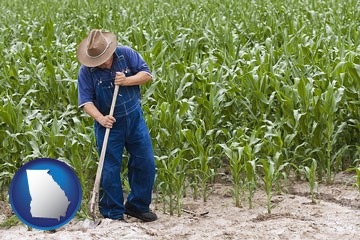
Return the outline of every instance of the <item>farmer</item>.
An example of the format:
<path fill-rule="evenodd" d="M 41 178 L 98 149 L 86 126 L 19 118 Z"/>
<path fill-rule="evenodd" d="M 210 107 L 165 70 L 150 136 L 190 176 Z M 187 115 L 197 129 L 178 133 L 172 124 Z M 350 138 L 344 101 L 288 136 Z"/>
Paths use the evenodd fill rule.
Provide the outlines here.
<path fill-rule="evenodd" d="M 106 128 L 111 128 L 106 151 L 99 194 L 99 211 L 106 218 L 124 220 L 124 213 L 147 222 L 156 220 L 158 216 L 149 209 L 155 175 L 155 166 L 153 149 L 148 129 L 144 120 L 140 102 L 140 91 L 139 86 L 153 79 L 148 66 L 140 55 L 130 47 L 118 45 L 115 34 L 108 32 L 104 32 L 94 29 L 89 34 L 80 44 L 77 51 L 77 58 L 82 65 L 79 70 L 78 77 L 78 105 L 95 120 L 95 134 L 98 151 L 100 156 Z M 128 171 L 128 178 L 131 191 L 124 206 L 124 200 L 120 175 L 124 147 L 129 154 Z M 119 90 L 113 116 L 108 116 L 110 109 L 115 85 L 119 85 Z"/>

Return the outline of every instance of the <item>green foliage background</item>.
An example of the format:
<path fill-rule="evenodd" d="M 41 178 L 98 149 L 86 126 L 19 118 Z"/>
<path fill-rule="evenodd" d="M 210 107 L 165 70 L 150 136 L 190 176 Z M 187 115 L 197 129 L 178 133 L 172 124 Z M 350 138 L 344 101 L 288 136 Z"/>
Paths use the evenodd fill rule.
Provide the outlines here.
<path fill-rule="evenodd" d="M 312 160 L 316 160 L 318 181 L 325 177 L 329 183 L 338 171 L 358 168 L 360 156 L 360 47 L 359 2 L 355 0 L 334 1 L 330 0 L 268 0 L 178 1 L 156 0 L 130 1 L 36 0 L 3 0 L 0 12 L 0 142 L 0 187 L 3 194 L 16 170 L 26 162 L 41 157 L 59 158 L 74 168 L 83 185 L 84 199 L 88 200 L 95 176 L 97 159 L 91 119 L 77 108 L 77 73 L 79 66 L 76 57 L 77 45 L 91 29 L 98 28 L 116 33 L 119 43 L 130 46 L 140 52 L 153 71 L 154 81 L 142 87 L 144 112 L 153 140 L 158 169 L 158 174 L 155 189 L 163 194 L 165 202 L 175 199 L 180 203 L 181 194 L 190 186 L 196 196 L 199 190 L 206 201 L 206 187 L 222 169 L 229 169 L 236 196 L 238 184 L 249 190 L 260 185 L 261 176 L 268 172 L 268 166 L 274 166 L 275 185 L 289 173 L 310 165 Z M 87 203 L 81 209 L 86 213 Z M 123 176 L 126 181 L 126 168 Z"/>

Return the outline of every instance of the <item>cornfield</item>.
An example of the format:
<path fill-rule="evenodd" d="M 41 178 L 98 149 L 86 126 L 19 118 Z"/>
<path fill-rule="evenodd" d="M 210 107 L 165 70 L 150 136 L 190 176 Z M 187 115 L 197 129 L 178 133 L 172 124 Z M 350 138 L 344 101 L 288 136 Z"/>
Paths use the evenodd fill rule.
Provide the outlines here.
<path fill-rule="evenodd" d="M 76 50 L 79 43 L 91 29 L 96 28 L 116 33 L 119 43 L 133 48 L 141 54 L 152 70 L 154 81 L 141 87 L 144 115 L 152 136 L 157 166 L 157 175 L 154 190 L 166 212 L 181 214 L 181 199 L 188 194 L 206 201 L 209 194 L 208 187 L 223 175 L 233 186 L 234 205 L 244 205 L 243 199 L 247 198 L 250 207 L 254 192 L 261 189 L 266 191 L 269 203 L 273 193 L 280 191 L 284 182 L 291 175 L 308 180 L 313 189 L 314 181 L 331 183 L 339 171 L 352 171 L 358 177 L 353 179 L 359 188 L 360 136 L 360 2 L 355 0 L 336 1 L 332 0 L 258 0 L 189 1 L 145 0 L 141 1 L 47 0 L 3 0 L 0 17 L 0 49 L 1 53 L 0 70 L 0 198 L 5 200 L 8 187 L 15 172 L 26 162 L 43 157 L 56 158 L 69 164 L 77 174 L 83 187 L 83 203 L 79 215 L 88 215 L 87 205 L 95 177 L 98 157 L 92 128 L 93 120 L 77 107 L 77 71 L 80 66 L 76 58 Z M 122 175 L 127 190 L 126 157 Z"/>

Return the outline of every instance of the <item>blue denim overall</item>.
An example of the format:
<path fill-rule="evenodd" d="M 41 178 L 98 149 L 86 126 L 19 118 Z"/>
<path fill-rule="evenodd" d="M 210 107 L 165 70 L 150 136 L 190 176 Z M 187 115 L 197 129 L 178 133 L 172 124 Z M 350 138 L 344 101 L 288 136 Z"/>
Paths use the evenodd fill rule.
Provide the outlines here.
<path fill-rule="evenodd" d="M 153 149 L 148 129 L 146 125 L 140 103 L 140 93 L 139 86 L 134 86 L 128 87 L 120 86 L 114 113 L 116 121 L 110 131 L 105 157 L 99 195 L 99 209 L 101 214 L 106 218 L 117 219 L 123 217 L 124 211 L 124 200 L 120 175 L 122 163 L 123 148 L 125 147 L 130 156 L 128 164 L 128 178 L 131 190 L 126 201 L 139 212 L 148 212 L 151 201 L 152 189 L 155 176 L 155 165 Z M 99 111 L 104 115 L 108 115 L 110 110 L 114 88 L 114 79 L 117 71 L 126 73 L 126 77 L 133 75 L 127 67 L 123 56 L 117 48 L 116 54 L 118 61 L 114 62 L 111 70 L 104 70 L 98 69 L 93 72 L 93 76 L 97 79 L 96 96 L 96 105 Z M 100 155 L 106 128 L 95 122 L 95 133 L 99 155 Z M 105 80 L 104 76 L 111 76 Z M 104 75 L 103 71 L 107 71 Z"/>

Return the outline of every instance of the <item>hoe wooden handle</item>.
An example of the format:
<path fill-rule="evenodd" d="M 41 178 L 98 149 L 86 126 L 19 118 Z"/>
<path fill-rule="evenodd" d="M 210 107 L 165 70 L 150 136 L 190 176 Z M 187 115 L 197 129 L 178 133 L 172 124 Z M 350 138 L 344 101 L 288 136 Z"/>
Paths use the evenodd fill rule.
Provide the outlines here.
<path fill-rule="evenodd" d="M 93 214 L 95 213 L 95 209 L 98 201 L 99 189 L 100 183 L 103 167 L 104 160 L 107 146 L 107 144 L 110 132 L 110 128 L 106 128 L 106 130 L 104 138 L 101 152 L 97 170 L 94 186 L 92 193 L 92 196 L 90 204 L 90 213 Z M 115 85 L 113 97 L 109 115 L 113 117 L 113 114 L 119 89 L 119 85 Z"/>

